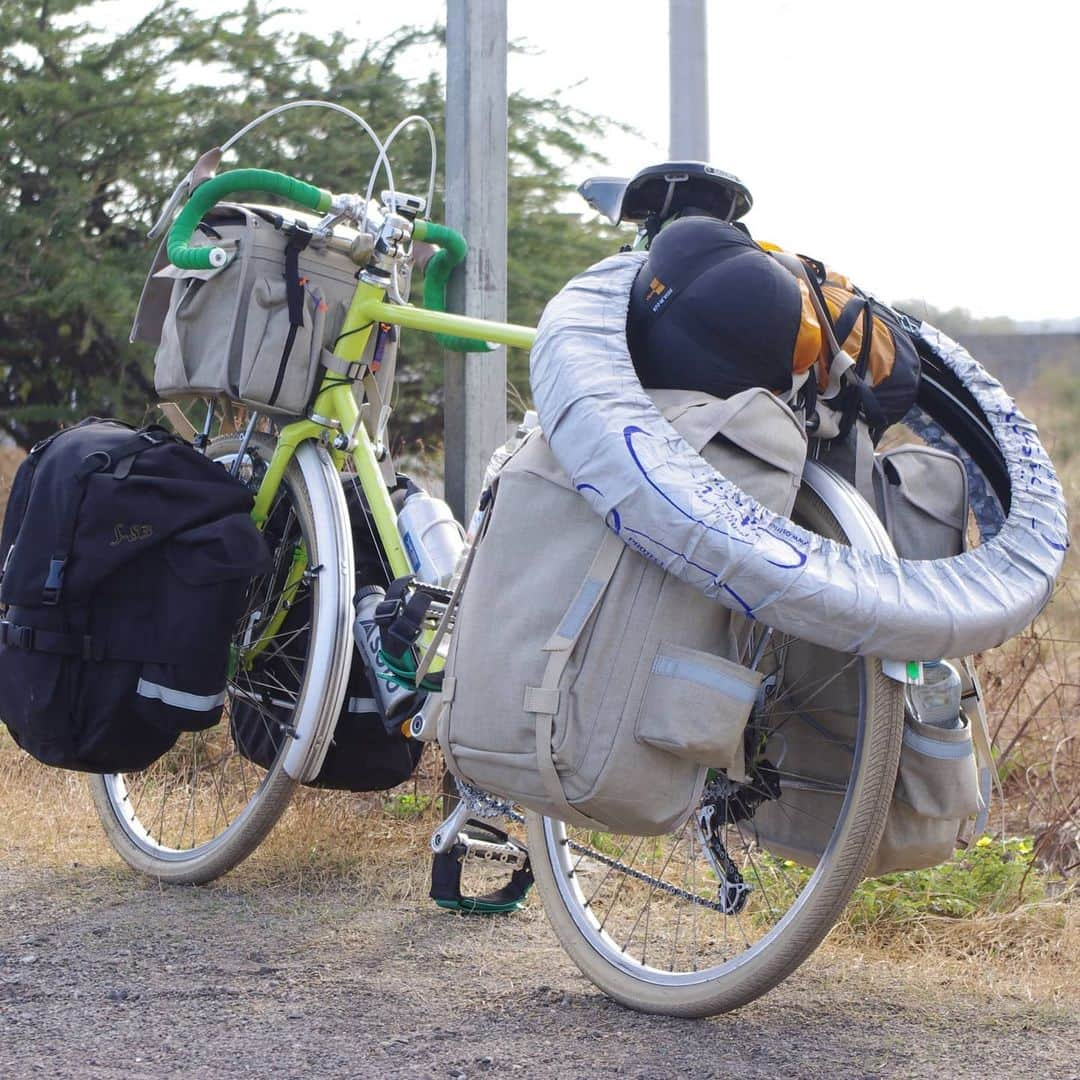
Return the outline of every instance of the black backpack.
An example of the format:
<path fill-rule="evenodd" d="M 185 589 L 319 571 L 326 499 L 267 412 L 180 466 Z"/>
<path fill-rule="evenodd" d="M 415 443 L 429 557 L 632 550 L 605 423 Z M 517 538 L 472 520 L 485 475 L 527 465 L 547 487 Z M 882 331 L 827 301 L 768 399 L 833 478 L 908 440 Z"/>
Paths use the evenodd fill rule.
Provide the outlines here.
<path fill-rule="evenodd" d="M 160 427 L 135 429 L 116 421 L 91 418 L 36 445 L 16 473 L 0 538 L 3 565 L 0 583 L 0 715 L 21 747 L 45 764 L 92 772 L 137 771 L 173 747 L 181 732 L 208 728 L 219 720 L 224 700 L 233 627 L 241 616 L 250 577 L 270 571 L 269 549 L 250 517 L 251 493 L 221 467 Z"/>
<path fill-rule="evenodd" d="M 320 772 L 309 786 L 358 792 L 386 790 L 406 781 L 415 770 L 425 744 L 404 737 L 399 731 L 387 732 L 376 706 L 365 660 L 354 644 L 345 699 L 335 729 L 333 739 Z M 263 768 L 270 768 L 289 729 L 290 710 L 236 700 L 231 711 L 232 734 L 238 752 Z M 345 491 L 353 537 L 357 583 L 386 586 L 390 583 L 374 539 L 370 514 L 357 485 L 345 477 Z M 303 655 L 307 648 L 307 630 L 301 630 L 293 640 L 291 631 L 310 623 L 310 596 L 305 596 L 291 607 L 279 632 L 282 638 L 293 641 L 293 652 Z M 253 680 L 270 685 L 288 684 L 287 661 L 276 653 L 268 653 L 253 668 Z M 271 519 L 268 529 L 275 527 Z"/>

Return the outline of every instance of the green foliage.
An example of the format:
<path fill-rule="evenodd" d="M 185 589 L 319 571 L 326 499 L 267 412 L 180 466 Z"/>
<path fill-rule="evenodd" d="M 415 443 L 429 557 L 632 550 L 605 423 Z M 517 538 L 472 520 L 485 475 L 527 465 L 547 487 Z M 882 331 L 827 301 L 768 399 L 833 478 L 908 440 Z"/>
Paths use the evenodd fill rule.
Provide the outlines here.
<path fill-rule="evenodd" d="M 442 148 L 443 88 L 439 75 L 409 81 L 398 69 L 406 50 L 442 40 L 440 27 L 402 31 L 382 41 L 354 43 L 344 36 L 287 35 L 266 29 L 271 8 L 252 0 L 242 10 L 200 19 L 175 0 L 164 0 L 130 30 L 108 38 L 93 28 L 94 5 L 83 0 L 0 0 L 0 123 L 5 152 L 0 165 L 0 245 L 9 263 L 0 284 L 0 429 L 25 447 L 63 421 L 93 412 L 139 419 L 153 394 L 149 351 L 126 341 L 139 290 L 154 250 L 144 237 L 161 204 L 201 152 L 220 143 L 261 110 L 291 99 L 326 98 L 348 105 L 384 136 L 402 116 L 417 112 L 430 118 Z M 547 298 L 574 272 L 614 248 L 612 236 L 557 209 L 569 189 L 563 171 L 584 166 L 603 126 L 557 101 L 514 97 L 510 103 L 510 319 L 532 324 Z M 375 158 L 369 144 L 345 116 L 301 108 L 269 122 L 239 143 L 240 164 L 280 169 L 333 190 L 363 190 Z M 412 438 L 431 438 L 441 432 L 441 353 L 432 341 L 406 334 L 401 360 L 397 429 Z M 416 127 L 395 141 L 392 158 L 398 189 L 427 190 L 428 137 Z M 513 357 L 510 375 L 521 390 L 528 384 L 524 359 Z"/>
<path fill-rule="evenodd" d="M 965 918 L 1003 914 L 1016 910 L 1021 904 L 1043 900 L 1047 895 L 1047 878 L 1032 866 L 1033 843 L 1030 838 L 1012 837 L 999 840 L 984 836 L 968 849 L 956 853 L 950 861 L 927 869 L 887 874 L 860 882 L 844 914 L 846 927 L 857 932 L 901 932 L 926 916 Z M 759 860 L 758 873 L 764 876 L 770 892 L 788 889 L 789 902 L 810 878 L 812 871 L 793 862 L 767 855 Z"/>
<path fill-rule="evenodd" d="M 985 836 L 947 862 L 929 869 L 891 874 L 861 882 L 847 911 L 846 920 L 856 930 L 903 924 L 928 915 L 955 918 L 965 918 L 1006 913 L 1015 910 L 1021 903 L 1041 900 L 1045 894 L 1045 880 L 1031 866 L 1033 843 L 1029 838 L 1014 837 L 997 840 Z"/>
<path fill-rule="evenodd" d="M 403 793 L 389 796 L 384 803 L 384 808 L 389 815 L 396 819 L 408 819 L 422 816 L 432 804 L 434 800 L 432 796 L 412 793 Z"/>

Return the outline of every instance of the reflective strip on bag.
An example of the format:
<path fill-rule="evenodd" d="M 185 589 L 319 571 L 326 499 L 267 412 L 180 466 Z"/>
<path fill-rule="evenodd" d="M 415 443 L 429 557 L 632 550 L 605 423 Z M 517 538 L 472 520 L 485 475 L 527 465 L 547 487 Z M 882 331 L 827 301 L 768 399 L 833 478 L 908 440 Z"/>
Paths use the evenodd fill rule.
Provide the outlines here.
<path fill-rule="evenodd" d="M 961 759 L 973 754 L 974 750 L 970 737 L 961 741 L 951 742 L 940 741 L 917 733 L 909 726 L 905 725 L 902 742 L 913 750 L 926 756 L 941 759 Z M 964 729 L 944 729 L 942 730 L 959 732 Z"/>
<path fill-rule="evenodd" d="M 197 695 L 165 686 L 140 678 L 136 688 L 137 695 L 151 699 L 159 700 L 167 705 L 194 712 L 205 712 L 223 705 L 225 700 L 225 690 L 215 695 Z"/>
<path fill-rule="evenodd" d="M 659 654 L 652 664 L 652 672 L 660 676 L 692 682 L 719 691 L 737 702 L 752 704 L 757 699 L 757 686 L 695 662 Z"/>

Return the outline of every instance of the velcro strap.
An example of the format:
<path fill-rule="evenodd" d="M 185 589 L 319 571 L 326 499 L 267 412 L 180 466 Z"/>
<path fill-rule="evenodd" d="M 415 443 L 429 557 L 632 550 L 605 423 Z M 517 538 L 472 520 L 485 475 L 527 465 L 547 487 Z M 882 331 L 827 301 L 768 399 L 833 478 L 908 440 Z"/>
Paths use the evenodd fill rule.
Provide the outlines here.
<path fill-rule="evenodd" d="M 615 533 L 607 531 L 582 583 L 575 594 L 557 629 L 542 648 L 546 652 L 560 652 L 568 654 L 572 651 L 588 620 L 599 604 L 614 574 L 625 548 L 624 544 Z"/>
<path fill-rule="evenodd" d="M 397 616 L 389 626 L 382 630 L 382 645 L 389 657 L 402 657 L 415 644 L 419 637 L 426 616 L 432 602 L 432 597 L 425 593 L 416 592 L 401 607 Z"/>
<path fill-rule="evenodd" d="M 541 713 L 553 715 L 558 714 L 560 703 L 560 691 L 556 688 L 525 686 L 523 707 L 527 713 Z"/>
<path fill-rule="evenodd" d="M 321 353 L 320 362 L 327 370 L 350 380 L 358 379 L 363 373 L 365 365 L 362 361 L 349 361 L 337 356 L 325 348 Z"/>

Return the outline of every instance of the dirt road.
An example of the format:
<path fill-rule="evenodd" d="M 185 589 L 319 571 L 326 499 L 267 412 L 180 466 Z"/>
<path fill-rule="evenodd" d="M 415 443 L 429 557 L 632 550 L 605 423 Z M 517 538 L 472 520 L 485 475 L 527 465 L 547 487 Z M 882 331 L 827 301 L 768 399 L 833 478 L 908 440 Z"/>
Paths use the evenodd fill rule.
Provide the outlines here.
<path fill-rule="evenodd" d="M 602 997 L 570 964 L 549 932 L 538 904 L 507 920 L 462 919 L 417 902 L 404 905 L 338 885 L 306 891 L 225 883 L 202 889 L 166 889 L 101 866 L 60 868 L 23 865 L 0 870 L 0 1076 L 9 1077 L 304 1077 L 839 1077 L 1080 1077 L 1080 1003 L 1049 1004 L 936 977 L 920 980 L 918 969 L 827 948 L 771 995 L 733 1015 L 700 1023 L 633 1015 Z"/>

